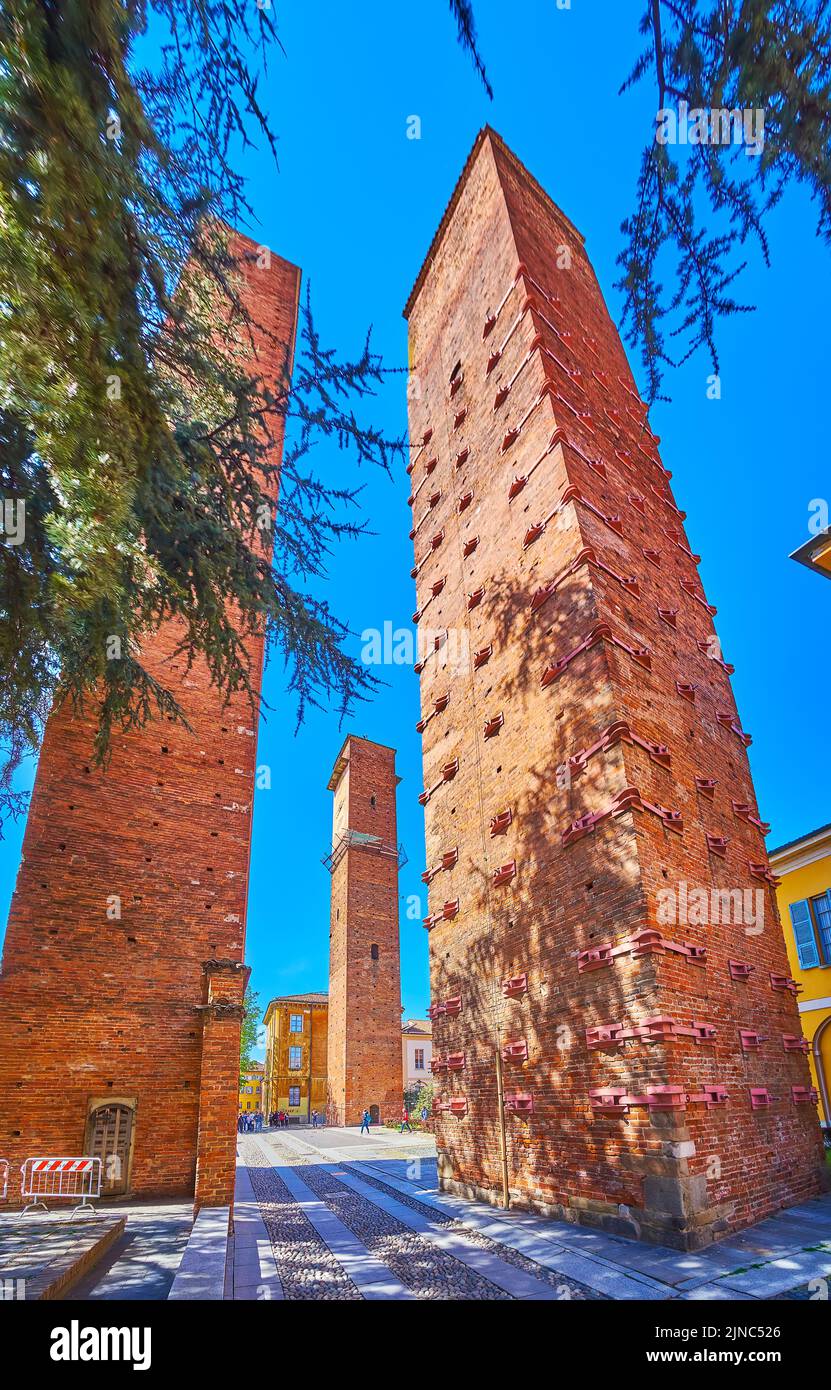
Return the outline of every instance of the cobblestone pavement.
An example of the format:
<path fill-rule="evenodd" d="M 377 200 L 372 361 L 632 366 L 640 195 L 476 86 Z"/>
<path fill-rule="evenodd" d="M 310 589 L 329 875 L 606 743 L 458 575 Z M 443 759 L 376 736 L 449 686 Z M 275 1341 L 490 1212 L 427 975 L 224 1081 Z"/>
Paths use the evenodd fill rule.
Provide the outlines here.
<path fill-rule="evenodd" d="M 286 1298 L 355 1298 L 361 1295 L 269 1162 L 297 1170 L 309 1190 L 401 1284 L 422 1300 L 489 1300 L 512 1301 L 512 1295 L 455 1256 L 399 1220 L 362 1193 L 356 1192 L 338 1178 L 338 1171 L 399 1202 L 464 1244 L 470 1252 L 484 1252 L 555 1289 L 562 1299 L 590 1299 L 600 1297 L 582 1285 L 557 1273 L 465 1226 L 453 1216 L 441 1213 L 343 1161 L 333 1159 L 335 1170 L 320 1156 L 299 1153 L 272 1133 L 265 1153 L 256 1142 L 243 1141 L 242 1151 L 271 1241 Z"/>
<path fill-rule="evenodd" d="M 318 1235 L 259 1145 L 251 1139 L 243 1138 L 240 1148 L 275 1254 L 285 1299 L 294 1300 L 361 1300 L 362 1295 L 325 1243 Z"/>
<path fill-rule="evenodd" d="M 325 1168 L 305 1166 L 302 1179 L 329 1207 L 372 1253 L 382 1260 L 400 1282 L 424 1299 L 443 1299 L 510 1300 L 509 1295 L 447 1253 L 438 1249 L 362 1196 L 350 1190 Z"/>
<path fill-rule="evenodd" d="M 550 1270 L 507 1246 L 497 1242 L 468 1227 L 455 1218 L 402 1193 L 379 1178 L 367 1174 L 365 1170 L 353 1169 L 352 1165 L 344 1164 L 344 1171 L 353 1171 L 362 1182 L 378 1189 L 442 1227 L 459 1233 L 472 1245 L 488 1251 L 508 1263 L 534 1277 L 544 1281 L 561 1291 L 561 1297 L 575 1299 L 598 1299 L 602 1297 L 574 1281 L 565 1278 L 555 1271 Z"/>

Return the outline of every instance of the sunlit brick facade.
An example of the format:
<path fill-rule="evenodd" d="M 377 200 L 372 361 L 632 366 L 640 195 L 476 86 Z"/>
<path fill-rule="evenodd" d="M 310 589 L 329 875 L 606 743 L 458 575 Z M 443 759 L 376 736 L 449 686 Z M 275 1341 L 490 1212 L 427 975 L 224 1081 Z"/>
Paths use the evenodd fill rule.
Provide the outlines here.
<path fill-rule="evenodd" d="M 578 232 L 493 131 L 479 135 L 406 308 L 410 339 L 410 476 L 418 624 L 432 634 L 420 653 L 425 808 L 439 1171 L 443 1186 L 501 1201 L 504 1181 L 515 1203 L 690 1249 L 818 1191 L 821 1151 L 799 1021 L 741 726 L 708 604 L 646 413 Z M 503 1077 L 500 1108 L 497 1049 Z"/>
<path fill-rule="evenodd" d="M 242 692 L 223 705 L 201 661 L 189 669 L 175 651 L 180 634 L 169 622 L 143 644 L 142 659 L 148 671 L 175 694 L 191 726 L 154 720 L 144 730 L 114 737 L 110 763 L 103 770 L 93 762 L 94 719 L 57 706 L 46 728 L 5 940 L 0 987 L 0 1152 L 16 1170 L 26 1156 L 100 1154 L 106 1161 L 105 1191 L 195 1196 L 196 1205 L 225 1205 L 232 1198 L 239 1072 L 240 1019 L 245 980 L 244 941 L 257 740 L 256 715 Z M 300 271 L 274 255 L 266 267 L 252 243 L 238 237 L 236 247 L 244 257 L 240 293 L 256 321 L 251 365 L 278 391 L 293 353 Z M 263 659 L 263 634 L 245 639 L 251 682 L 259 686 Z M 282 421 L 275 421 L 275 451 L 282 447 Z"/>
<path fill-rule="evenodd" d="M 397 1119 L 403 1098 L 398 907 L 399 852 L 397 838 L 395 750 L 352 735 L 345 740 L 328 785 L 334 796 L 332 850 L 327 863 L 332 875 L 328 1039 L 328 1117 L 331 1123 L 358 1124 L 365 1108 L 375 1121 Z"/>

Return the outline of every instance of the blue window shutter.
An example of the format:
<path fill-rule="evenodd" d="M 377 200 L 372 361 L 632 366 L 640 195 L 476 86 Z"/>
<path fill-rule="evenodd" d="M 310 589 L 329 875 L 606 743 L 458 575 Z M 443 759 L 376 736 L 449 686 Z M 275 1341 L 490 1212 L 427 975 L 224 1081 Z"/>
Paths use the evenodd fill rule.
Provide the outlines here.
<path fill-rule="evenodd" d="M 789 905 L 791 919 L 796 947 L 800 966 L 805 969 L 820 966 L 820 961 L 809 904 L 807 900 L 802 900 Z"/>

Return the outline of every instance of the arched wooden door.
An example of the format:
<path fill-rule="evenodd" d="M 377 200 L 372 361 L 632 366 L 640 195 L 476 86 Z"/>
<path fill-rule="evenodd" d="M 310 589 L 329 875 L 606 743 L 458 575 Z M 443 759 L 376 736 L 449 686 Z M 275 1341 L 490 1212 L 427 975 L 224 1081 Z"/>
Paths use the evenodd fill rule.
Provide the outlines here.
<path fill-rule="evenodd" d="M 378 1105 L 370 1105 L 369 1110 L 372 1125 L 380 1123 L 380 1110 Z"/>
<path fill-rule="evenodd" d="M 134 1108 L 125 1104 L 117 1103 L 97 1107 L 89 1115 L 88 1124 L 86 1154 L 102 1159 L 102 1196 L 113 1196 L 126 1193 L 128 1188 Z"/>

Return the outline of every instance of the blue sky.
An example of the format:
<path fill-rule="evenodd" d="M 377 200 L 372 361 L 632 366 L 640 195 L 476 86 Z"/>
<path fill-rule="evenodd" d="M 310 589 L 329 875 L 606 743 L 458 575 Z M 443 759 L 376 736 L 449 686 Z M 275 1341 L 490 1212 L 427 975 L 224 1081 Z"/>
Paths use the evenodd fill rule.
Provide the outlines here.
<path fill-rule="evenodd" d="M 456 38 L 445 0 L 403 7 L 367 0 L 357 6 L 272 0 L 287 56 L 274 55 L 259 94 L 279 135 L 279 172 L 264 154 L 245 155 L 259 239 L 302 267 L 310 282 L 320 332 L 345 354 L 359 350 L 368 323 L 388 366 L 406 365 L 406 326 L 400 313 L 479 126 L 491 123 L 581 230 L 614 318 L 621 307 L 613 285 L 621 221 L 630 209 L 642 145 L 654 127 L 655 96 L 648 86 L 621 98 L 616 94 L 638 48 L 635 6 L 575 0 L 563 11 L 552 0 L 478 1 L 479 40 L 496 96 L 491 104 Z M 707 399 L 708 360 L 695 357 L 667 382 L 672 401 L 651 413 L 693 550 L 703 554 L 701 572 L 726 657 L 736 665 L 734 688 L 743 724 L 755 737 L 750 753 L 762 816 L 772 822 L 771 847 L 831 820 L 827 781 L 830 585 L 786 557 L 807 536 L 810 500 L 829 495 L 826 363 L 831 306 L 828 253 L 814 235 L 815 218 L 806 193 L 791 190 L 769 224 L 772 270 L 753 252 L 739 293 L 758 309 L 721 326 L 722 400 Z M 398 749 L 400 837 L 410 859 L 401 876 L 402 1001 L 407 1015 L 422 1015 L 429 1001 L 426 932 L 406 911 L 408 897 L 420 894 L 424 860 L 417 678 L 408 665 L 382 668 L 386 686 L 341 729 L 336 715 L 312 714 L 295 738 L 295 714 L 277 661 L 267 671 L 266 695 L 274 710 L 261 728 L 259 760 L 273 769 L 272 789 L 257 792 L 246 954 L 263 1004 L 272 995 L 327 987 L 329 877 L 319 860 L 329 847 L 332 799 L 325 785 L 347 728 Z M 343 546 L 331 564 L 327 595 L 355 630 L 406 625 L 415 606 L 406 477 L 357 472 L 335 449 L 317 459 L 318 470 L 334 485 L 363 483 L 365 515 L 373 534 Z M 370 411 L 391 435 L 406 429 L 405 379 L 392 376 Z M 23 827 L 11 827 L 0 847 L 0 922 L 5 920 L 20 852 Z M 407 117 L 421 118 L 421 140 L 407 140 Z"/>

